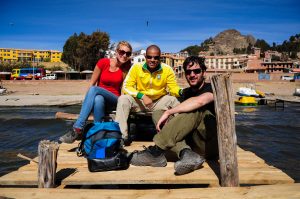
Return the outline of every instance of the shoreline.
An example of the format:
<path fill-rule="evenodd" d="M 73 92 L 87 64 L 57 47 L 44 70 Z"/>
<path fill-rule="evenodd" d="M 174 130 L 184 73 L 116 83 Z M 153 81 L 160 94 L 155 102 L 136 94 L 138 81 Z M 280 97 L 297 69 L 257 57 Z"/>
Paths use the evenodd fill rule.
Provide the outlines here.
<path fill-rule="evenodd" d="M 0 95 L 0 107 L 4 107 L 43 106 L 65 106 L 76 105 L 81 104 L 84 98 L 86 91 L 88 90 L 89 82 L 88 80 L 2 80 L 3 87 L 7 89 L 8 94 Z M 239 80 L 234 80 L 232 85 L 234 94 L 236 93 L 239 87 L 247 87 L 259 90 L 265 93 L 274 94 L 271 96 L 278 97 L 294 97 L 293 94 L 296 88 L 300 88 L 300 81 L 293 82 L 285 81 L 261 81 L 245 82 L 241 79 Z M 184 88 L 188 86 L 184 78 L 178 79 L 179 86 Z"/>

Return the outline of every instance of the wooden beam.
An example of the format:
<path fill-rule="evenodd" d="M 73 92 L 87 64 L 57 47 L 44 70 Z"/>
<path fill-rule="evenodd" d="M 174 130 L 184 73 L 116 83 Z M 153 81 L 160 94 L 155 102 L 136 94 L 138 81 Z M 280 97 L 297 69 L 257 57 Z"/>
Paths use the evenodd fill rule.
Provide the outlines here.
<path fill-rule="evenodd" d="M 106 198 L 114 199 L 127 198 L 154 199 L 152 198 L 177 199 L 185 198 L 190 199 L 200 198 L 213 199 L 219 198 L 230 199 L 255 199 L 259 198 L 268 199 L 282 199 L 291 198 L 295 199 L 300 197 L 300 183 L 295 184 L 266 185 L 259 186 L 243 187 L 227 188 L 229 187 L 213 188 L 194 188 L 172 189 L 47 189 L 25 188 L 0 188 L 0 193 L 3 198 L 20 198 L 24 199 L 41 198 L 53 199 L 62 198 L 70 198 L 74 199 L 89 198 L 91 199 Z"/>
<path fill-rule="evenodd" d="M 228 186 L 232 187 L 239 186 L 239 179 L 237 157 L 237 141 L 235 129 L 235 110 L 232 94 L 232 83 L 229 74 L 213 75 L 212 78 L 212 84 L 214 95 L 214 99 L 216 115 L 217 123 L 218 138 L 219 154 L 220 166 L 221 182 L 221 186 Z"/>

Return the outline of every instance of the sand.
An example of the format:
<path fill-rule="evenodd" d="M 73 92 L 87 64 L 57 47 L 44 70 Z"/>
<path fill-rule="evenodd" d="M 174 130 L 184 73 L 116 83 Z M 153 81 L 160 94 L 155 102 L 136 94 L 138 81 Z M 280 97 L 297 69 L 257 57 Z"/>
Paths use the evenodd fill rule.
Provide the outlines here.
<path fill-rule="evenodd" d="M 81 103 L 88 88 L 89 82 L 86 80 L 13 80 L 2 80 L 3 87 L 7 89 L 8 94 L 0 95 L 0 106 L 59 106 L 77 104 Z M 243 83 L 241 79 L 237 82 L 233 82 L 233 90 L 235 94 L 239 87 L 250 87 L 262 91 L 266 93 L 272 93 L 276 96 L 292 96 L 296 88 L 300 88 L 300 82 L 278 81 L 261 81 L 247 82 Z M 182 88 L 187 86 L 185 79 L 178 79 L 179 84 Z"/>

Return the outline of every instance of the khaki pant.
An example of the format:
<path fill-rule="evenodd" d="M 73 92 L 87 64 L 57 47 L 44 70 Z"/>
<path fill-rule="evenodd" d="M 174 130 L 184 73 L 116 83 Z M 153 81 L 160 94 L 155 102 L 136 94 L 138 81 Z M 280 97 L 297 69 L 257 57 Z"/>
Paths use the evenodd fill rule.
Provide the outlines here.
<path fill-rule="evenodd" d="M 179 102 L 176 97 L 166 95 L 157 100 L 153 101 L 153 105 L 150 110 L 146 107 L 145 107 L 142 101 L 129 95 L 122 95 L 118 98 L 118 102 L 116 112 L 116 116 L 115 121 L 119 123 L 120 128 L 122 135 L 123 138 L 126 139 L 128 138 L 128 126 L 127 122 L 130 112 L 139 112 L 143 111 L 146 112 L 150 111 L 149 112 L 157 110 L 166 110 L 170 108 L 174 107 L 179 104 Z"/>
<path fill-rule="evenodd" d="M 168 123 L 163 127 L 161 131 L 155 135 L 153 139 L 156 145 L 165 150 L 170 149 L 176 153 L 179 158 L 180 151 L 186 148 L 190 148 L 194 151 L 207 158 L 214 158 L 218 156 L 218 150 L 217 131 L 216 120 L 214 115 L 208 110 L 204 111 L 197 110 L 192 112 L 186 113 L 182 113 L 170 119 Z M 153 119 L 155 123 L 159 120 L 163 112 L 159 110 L 153 113 Z"/>

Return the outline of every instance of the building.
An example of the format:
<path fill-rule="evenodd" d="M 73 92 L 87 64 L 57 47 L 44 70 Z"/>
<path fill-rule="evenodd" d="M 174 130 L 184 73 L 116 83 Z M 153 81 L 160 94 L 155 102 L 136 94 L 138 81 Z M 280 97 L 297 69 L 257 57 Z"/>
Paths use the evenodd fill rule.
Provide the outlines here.
<path fill-rule="evenodd" d="M 246 54 L 244 55 L 221 55 L 211 56 L 201 54 L 198 56 L 204 57 L 205 59 L 205 64 L 208 70 L 216 70 L 220 71 L 223 70 L 242 69 L 246 67 L 247 59 L 248 59 Z"/>
<path fill-rule="evenodd" d="M 116 52 L 113 50 L 109 50 L 105 51 L 105 57 L 108 58 L 115 58 L 116 56 Z"/>
<path fill-rule="evenodd" d="M 283 54 L 276 51 L 275 51 L 268 50 L 264 52 L 264 58 L 263 62 L 268 63 L 272 62 L 273 61 L 272 58 L 276 57 L 280 58 L 282 55 Z"/>
<path fill-rule="evenodd" d="M 188 55 L 187 53 L 168 53 L 165 52 L 161 53 L 161 62 L 162 62 L 172 67 L 175 72 L 178 76 L 181 76 L 183 72 L 183 63 L 185 59 Z"/>
<path fill-rule="evenodd" d="M 145 57 L 146 51 L 142 49 L 143 50 L 139 50 L 132 53 L 132 55 L 131 60 L 132 64 L 139 63 L 141 63 L 145 61 Z"/>
<path fill-rule="evenodd" d="M 22 62 L 26 61 L 43 62 L 61 62 L 62 52 L 54 50 L 40 50 L 24 49 L 4 48 L 0 48 L 0 61 L 7 62 Z"/>

